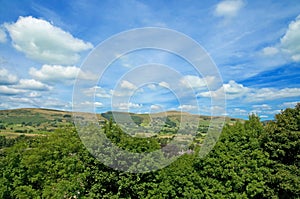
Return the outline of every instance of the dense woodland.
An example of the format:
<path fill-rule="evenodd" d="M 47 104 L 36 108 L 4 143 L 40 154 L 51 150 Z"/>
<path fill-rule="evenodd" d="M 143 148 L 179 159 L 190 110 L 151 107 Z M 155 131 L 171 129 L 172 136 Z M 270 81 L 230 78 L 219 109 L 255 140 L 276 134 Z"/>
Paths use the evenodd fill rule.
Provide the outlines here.
<path fill-rule="evenodd" d="M 243 123 L 237 122 L 233 125 L 225 125 L 220 138 L 212 151 L 205 158 L 200 158 L 196 153 L 184 154 L 169 166 L 163 169 L 152 172 L 137 174 L 116 171 L 106 166 L 91 155 L 83 145 L 74 127 L 63 127 L 50 134 L 43 136 L 35 136 L 29 137 L 24 135 L 13 138 L 0 136 L 0 198 L 113 198 L 260 198 L 300 198 L 300 103 L 294 108 L 288 108 L 275 116 L 275 120 L 265 124 L 261 123 L 258 117 L 254 115 L 249 116 L 249 120 Z M 118 142 L 119 146 L 138 152 L 155 150 L 162 145 L 164 141 L 153 138 L 146 144 L 142 141 L 138 142 L 129 136 L 124 136 L 108 122 L 105 131 L 110 139 Z"/>

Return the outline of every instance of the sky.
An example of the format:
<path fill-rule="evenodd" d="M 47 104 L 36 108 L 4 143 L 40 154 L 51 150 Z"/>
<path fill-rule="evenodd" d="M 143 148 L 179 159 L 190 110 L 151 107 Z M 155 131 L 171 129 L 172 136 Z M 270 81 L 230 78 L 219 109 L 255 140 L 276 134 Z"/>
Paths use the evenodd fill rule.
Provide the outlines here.
<path fill-rule="evenodd" d="M 0 109 L 11 109 L 27 107 L 72 110 L 74 85 L 76 81 L 92 81 L 96 82 L 83 91 L 81 95 L 92 96 L 93 101 L 81 101 L 81 106 L 92 105 L 98 113 L 110 110 L 128 111 L 140 113 L 158 112 L 169 110 L 179 110 L 207 115 L 218 109 L 224 109 L 224 115 L 240 118 L 247 118 L 249 114 L 255 113 L 263 120 L 273 119 L 275 114 L 288 107 L 294 107 L 300 100 L 300 0 L 270 1 L 247 0 L 199 1 L 162 1 L 158 0 L 148 1 L 127 0 L 123 1 L 104 1 L 88 0 L 60 1 L 0 0 Z M 81 68 L 95 48 L 111 37 L 124 31 L 147 27 L 153 27 L 173 30 L 183 34 L 199 44 L 205 51 L 217 68 L 223 83 L 217 83 L 214 75 L 199 74 L 190 63 L 178 56 L 166 51 L 155 49 L 142 49 L 117 57 L 102 74 L 85 71 Z M 221 107 L 211 102 L 213 97 L 218 97 L 222 90 L 226 94 L 226 107 Z M 149 79 L 147 74 L 157 77 L 156 82 L 135 85 L 143 79 Z M 157 63 L 173 69 L 176 73 L 161 70 L 156 68 Z M 124 97 L 123 101 L 114 100 L 114 96 Z M 179 100 L 177 91 L 185 96 Z"/>

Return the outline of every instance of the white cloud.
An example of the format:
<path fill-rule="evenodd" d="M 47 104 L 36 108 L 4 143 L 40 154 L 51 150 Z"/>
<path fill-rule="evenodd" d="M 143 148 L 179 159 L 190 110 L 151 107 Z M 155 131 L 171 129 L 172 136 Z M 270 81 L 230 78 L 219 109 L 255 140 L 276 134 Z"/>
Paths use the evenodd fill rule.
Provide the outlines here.
<path fill-rule="evenodd" d="M 34 98 L 41 97 L 42 96 L 41 93 L 34 91 L 30 92 L 27 96 L 27 97 Z"/>
<path fill-rule="evenodd" d="M 257 102 L 262 101 L 279 99 L 284 98 L 295 97 L 299 97 L 300 95 L 300 88 L 286 88 L 282 89 L 266 88 L 261 88 L 263 89 L 253 90 L 251 93 L 247 94 L 246 101 L 251 102 Z"/>
<path fill-rule="evenodd" d="M 239 95 L 245 93 L 249 90 L 247 87 L 245 87 L 241 84 L 236 83 L 234 80 L 230 80 L 228 84 L 224 84 L 223 86 L 226 93 L 227 94 L 231 95 L 235 95 L 237 94 Z"/>
<path fill-rule="evenodd" d="M 74 37 L 69 33 L 65 31 L 42 19 L 38 19 L 31 16 L 26 17 L 19 17 L 16 23 L 8 24 L 4 25 L 8 32 L 12 40 L 14 48 L 23 53 L 29 58 L 43 63 L 52 64 L 73 64 L 79 61 L 80 57 L 79 53 L 86 50 L 90 49 L 94 46 L 90 43 L 88 43 Z"/>
<path fill-rule="evenodd" d="M 159 105 L 152 105 L 151 104 L 150 109 L 155 111 L 160 110 L 163 108 Z"/>
<path fill-rule="evenodd" d="M 120 85 L 121 87 L 121 88 L 130 90 L 134 90 L 138 88 L 132 83 L 126 80 L 123 80 Z"/>
<path fill-rule="evenodd" d="M 156 89 L 156 85 L 154 84 L 148 84 L 147 87 L 151 90 L 155 90 Z"/>
<path fill-rule="evenodd" d="M 103 107 L 103 103 L 99 102 L 85 101 L 81 103 L 80 102 L 80 106 L 84 107 L 87 106 L 88 106 Z"/>
<path fill-rule="evenodd" d="M 121 110 L 127 110 L 131 108 L 136 109 L 143 107 L 143 106 L 142 104 L 138 104 L 130 102 L 128 103 L 123 103 L 113 104 L 113 107 L 118 109 Z"/>
<path fill-rule="evenodd" d="M 7 39 L 6 38 L 6 34 L 4 30 L 0 27 L 0 43 L 5 43 Z"/>
<path fill-rule="evenodd" d="M 299 104 L 300 102 L 300 101 L 295 101 L 293 102 L 285 102 L 281 105 L 279 106 L 286 108 L 287 107 L 291 107 L 292 108 L 296 106 L 298 102 Z"/>
<path fill-rule="evenodd" d="M 265 115 L 261 115 L 258 117 L 263 118 L 268 118 L 270 116 Z"/>
<path fill-rule="evenodd" d="M 77 78 L 79 78 L 87 80 L 93 80 L 97 78 L 95 75 L 87 73 L 81 71 L 81 69 L 75 66 L 70 66 L 50 65 L 43 65 L 41 69 L 39 70 L 35 68 L 30 68 L 29 73 L 31 76 L 41 81 L 46 82 L 64 82 L 69 84 L 70 80 L 74 80 Z"/>
<path fill-rule="evenodd" d="M 215 91 L 202 92 L 198 94 L 198 96 L 207 97 L 215 97 L 217 98 L 222 96 L 222 93 L 224 89 L 226 95 L 226 99 L 233 100 L 231 99 L 242 98 L 247 102 L 257 102 L 271 100 L 287 98 L 292 97 L 296 97 L 300 96 L 300 88 L 286 88 L 282 89 L 268 88 L 253 89 L 246 87 L 245 87 L 241 84 L 236 83 L 234 80 L 230 80 L 228 84 L 223 84 L 223 86 Z M 262 105 L 253 105 L 257 108 L 264 108 L 264 109 L 268 108 L 268 105 L 264 104 Z"/>
<path fill-rule="evenodd" d="M 242 0 L 224 0 L 216 5 L 215 11 L 215 15 L 225 17 L 232 17 L 236 16 L 240 9 L 245 6 L 245 2 Z"/>
<path fill-rule="evenodd" d="M 207 87 L 208 86 L 213 86 L 216 80 L 217 79 L 213 76 L 208 76 L 204 78 L 199 78 L 201 77 L 190 75 L 186 75 L 180 79 L 180 83 L 184 86 L 188 88 L 199 89 L 203 89 Z"/>
<path fill-rule="evenodd" d="M 110 94 L 101 87 L 97 86 L 90 88 L 83 91 L 84 94 L 88 96 L 95 96 L 101 98 L 110 98 L 111 96 Z"/>
<path fill-rule="evenodd" d="M 6 86 L 2 86 L 4 85 L 0 86 L 0 94 L 7 95 L 15 95 L 20 94 L 25 92 L 24 90 L 13 88 Z"/>
<path fill-rule="evenodd" d="M 274 47 L 265 47 L 262 51 L 263 55 L 270 56 L 274 55 L 279 53 L 279 52 L 278 48 Z"/>
<path fill-rule="evenodd" d="M 1 69 L 0 70 L 0 85 L 3 84 L 1 85 L 5 84 L 3 85 L 9 84 L 13 84 L 17 82 L 18 80 L 17 76 L 14 75 L 9 73 L 10 72 L 3 68 Z"/>
<path fill-rule="evenodd" d="M 133 95 L 134 91 L 128 90 L 124 90 L 120 89 L 122 90 L 110 90 L 110 95 L 114 97 L 120 97 L 129 96 Z"/>
<path fill-rule="evenodd" d="M 273 109 L 271 108 L 272 107 L 266 104 L 263 104 L 259 105 L 253 105 L 252 107 L 255 109 L 269 110 Z"/>
<path fill-rule="evenodd" d="M 158 84 L 158 85 L 162 87 L 169 88 L 170 88 L 170 85 L 166 82 L 163 81 Z"/>
<path fill-rule="evenodd" d="M 99 102 L 94 102 L 94 106 L 97 107 L 103 107 L 103 103 Z"/>
<path fill-rule="evenodd" d="M 210 97 L 219 98 L 223 96 L 224 96 L 224 91 L 226 95 L 226 99 L 233 99 L 241 97 L 245 95 L 250 89 L 246 87 L 245 87 L 241 84 L 236 83 L 234 80 L 230 80 L 227 84 L 223 84 L 223 86 L 217 90 L 215 91 L 210 91 L 199 93 L 199 96 L 206 97 Z"/>
<path fill-rule="evenodd" d="M 134 94 L 134 92 L 143 92 L 143 89 L 138 89 L 138 87 L 132 83 L 126 80 L 122 80 L 119 86 L 119 87 L 114 90 L 110 90 L 110 95 L 114 96 L 115 97 L 119 97 L 130 96 Z"/>
<path fill-rule="evenodd" d="M 283 37 L 281 38 L 279 43 L 274 46 L 265 47 L 262 51 L 263 55 L 270 56 L 280 53 L 286 55 L 291 61 L 296 62 L 300 62 L 300 14 L 295 20 L 290 23 Z"/>
<path fill-rule="evenodd" d="M 76 78 L 80 70 L 78 67 L 73 66 L 69 66 L 65 67 L 58 65 L 43 65 L 41 69 L 39 70 L 35 68 L 30 68 L 29 73 L 32 76 L 42 81 L 57 81 L 68 80 L 72 80 Z"/>
<path fill-rule="evenodd" d="M 7 103 L 0 103 L 0 109 L 9 109 L 10 107 L 11 106 Z"/>
<path fill-rule="evenodd" d="M 33 90 L 46 91 L 52 89 L 51 87 L 43 83 L 33 79 L 21 79 L 17 85 L 14 85 L 15 88 L 18 88 L 28 90 Z"/>
<path fill-rule="evenodd" d="M 29 105 L 36 105 L 35 101 L 32 99 L 27 98 L 23 97 L 13 96 L 15 97 L 9 97 L 7 101 L 11 102 L 9 103 L 13 103 L 15 104 L 28 106 Z"/>
<path fill-rule="evenodd" d="M 300 14 L 296 19 L 296 20 L 291 22 L 289 25 L 288 29 L 285 34 L 281 39 L 280 41 L 281 43 L 281 47 L 283 52 L 288 54 L 293 61 L 298 62 L 300 61 Z"/>
<path fill-rule="evenodd" d="M 49 108 L 65 110 L 70 110 L 71 106 L 72 108 L 72 103 L 70 102 L 61 101 L 60 99 L 54 98 L 46 98 L 48 99 L 43 99 L 40 103 L 39 101 L 39 106 L 43 108 Z"/>
<path fill-rule="evenodd" d="M 0 101 L 4 103 L 0 104 L 0 108 L 2 107 L 1 106 L 5 108 L 27 108 L 31 107 L 40 108 L 50 108 L 55 109 L 70 110 L 71 107 L 71 103 L 62 101 L 60 99 L 48 97 L 49 96 L 41 96 L 39 92 L 34 91 L 30 92 L 23 91 L 16 93 L 19 95 L 12 95 L 14 94 L 8 95 L 9 94 L 4 95 L 0 95 Z M 1 92 L 1 87 L 0 89 L 0 94 Z M 17 90 L 19 89 L 14 89 Z M 23 94 L 20 93 L 22 92 Z"/>
<path fill-rule="evenodd" d="M 189 88 L 189 87 L 196 88 L 201 88 L 206 86 L 206 81 L 204 79 L 197 76 L 189 75 L 187 75 L 180 79 L 180 83 L 186 87 Z"/>
<path fill-rule="evenodd" d="M 197 110 L 198 108 L 199 107 L 192 105 L 188 105 L 184 104 L 179 106 L 178 105 L 178 109 L 183 109 L 181 110 L 186 111 Z"/>
<path fill-rule="evenodd" d="M 239 108 L 234 108 L 234 109 L 229 111 L 231 115 L 235 115 L 244 116 L 248 115 L 248 112 L 246 110 Z"/>

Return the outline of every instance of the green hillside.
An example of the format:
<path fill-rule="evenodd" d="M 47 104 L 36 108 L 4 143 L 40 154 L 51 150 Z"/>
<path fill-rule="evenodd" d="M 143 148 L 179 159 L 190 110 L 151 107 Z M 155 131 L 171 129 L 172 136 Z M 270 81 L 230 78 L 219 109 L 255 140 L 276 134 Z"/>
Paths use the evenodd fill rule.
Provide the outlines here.
<path fill-rule="evenodd" d="M 53 132 L 55 129 L 63 127 L 68 126 L 72 123 L 72 113 L 62 111 L 46 109 L 39 109 L 23 108 L 25 109 L 1 110 L 0 113 L 0 133 L 5 134 L 12 135 L 12 133 L 26 133 L 24 134 L 33 133 L 44 133 Z"/>
<path fill-rule="evenodd" d="M 21 108 L 23 109 L 0 110 L 0 135 L 11 135 L 17 135 L 21 133 L 28 134 L 48 133 L 53 131 L 58 128 L 73 125 L 72 112 L 56 110 L 35 108 Z M 183 115 L 195 119 L 199 119 L 200 124 L 204 126 L 208 126 L 210 117 L 206 116 L 191 115 L 191 114 L 172 111 L 173 112 L 159 113 L 153 114 L 153 117 L 159 118 L 163 118 L 167 116 L 169 123 L 177 124 L 174 126 L 170 126 L 170 128 L 174 127 L 180 123 L 180 116 Z M 138 114 L 130 113 L 131 119 L 139 126 L 144 126 L 150 123 L 150 118 L 148 114 Z M 107 113 L 97 114 L 98 121 L 105 121 L 114 118 L 112 112 L 105 112 Z M 239 119 L 230 118 L 226 118 L 226 122 L 231 124 L 237 121 Z M 119 115 L 126 114 L 121 112 L 116 112 L 115 114 Z"/>
<path fill-rule="evenodd" d="M 300 198 L 300 103 L 294 108 L 288 108 L 275 116 L 275 120 L 263 125 L 257 116 L 253 115 L 249 116 L 249 120 L 226 125 L 217 143 L 207 156 L 200 158 L 198 154 L 200 145 L 195 146 L 190 153 L 185 153 L 175 161 L 165 168 L 143 173 L 132 173 L 115 170 L 103 164 L 104 159 L 96 159 L 83 144 L 75 128 L 71 127 L 60 128 L 45 136 L 19 136 L 15 138 L 0 137 L 0 198 L 115 198 L 257 198 L 261 199 L 266 198 Z M 155 137 L 141 139 L 124 134 L 120 128 L 111 120 L 102 125 L 105 135 L 120 147 L 136 153 L 151 152 L 163 147 L 163 140 Z M 111 154 L 112 158 L 117 158 L 119 154 L 111 148 L 107 148 L 107 143 L 96 142 L 95 151 L 100 151 Z M 159 162 L 150 162 L 147 156 L 141 160 L 146 170 L 155 168 Z M 97 134 L 87 137 L 92 141 L 97 141 Z M 124 167 L 132 162 L 119 161 Z M 165 154 L 160 151 L 157 158 L 163 158 Z M 52 119 L 48 113 L 48 121 Z"/>

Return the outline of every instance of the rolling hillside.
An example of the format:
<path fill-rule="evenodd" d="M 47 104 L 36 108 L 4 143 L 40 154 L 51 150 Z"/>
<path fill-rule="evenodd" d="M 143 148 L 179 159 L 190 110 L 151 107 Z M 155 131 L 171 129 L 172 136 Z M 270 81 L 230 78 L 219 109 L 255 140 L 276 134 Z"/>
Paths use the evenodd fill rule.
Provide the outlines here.
<path fill-rule="evenodd" d="M 21 108 L 23 109 L 0 110 L 0 135 L 5 135 L 12 136 L 20 134 L 41 134 L 52 132 L 58 128 L 65 127 L 73 124 L 72 116 L 72 112 L 57 110 L 48 109 L 32 108 Z M 175 111 L 167 111 L 169 112 L 155 113 L 150 115 L 146 114 L 139 114 L 131 113 L 129 114 L 133 122 L 134 126 L 145 127 L 151 123 L 153 127 L 157 124 L 163 125 L 166 129 L 169 128 L 169 130 L 179 125 L 182 116 L 189 119 L 189 120 L 193 120 L 197 119 L 204 126 L 208 126 L 210 121 L 211 117 L 207 116 L 203 116 L 195 115 L 187 113 Z M 98 114 L 97 115 L 98 120 L 103 122 L 112 118 L 116 117 L 120 119 L 122 115 L 126 116 L 127 114 L 120 112 L 113 112 L 109 111 L 109 112 Z M 238 119 L 226 117 L 226 123 L 230 124 L 235 123 Z"/>

